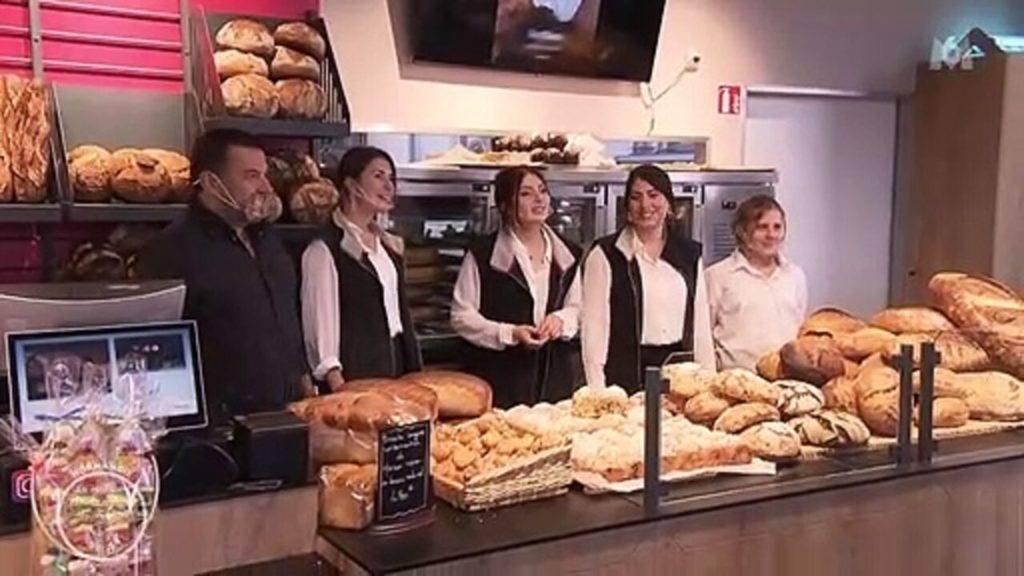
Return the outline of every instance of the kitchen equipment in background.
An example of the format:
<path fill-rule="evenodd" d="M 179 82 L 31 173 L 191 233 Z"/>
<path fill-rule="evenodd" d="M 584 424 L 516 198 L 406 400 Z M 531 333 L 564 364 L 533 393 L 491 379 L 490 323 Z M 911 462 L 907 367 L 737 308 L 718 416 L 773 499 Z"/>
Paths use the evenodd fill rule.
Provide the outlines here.
<path fill-rule="evenodd" d="M 703 188 L 702 225 L 703 231 L 694 237 L 704 244 L 703 256 L 705 265 L 709 266 L 730 255 L 737 245 L 732 231 L 732 223 L 736 210 L 743 201 L 757 195 L 775 196 L 774 186 L 767 184 L 705 184 Z"/>
<path fill-rule="evenodd" d="M 698 184 L 673 182 L 673 190 L 676 225 L 681 227 L 689 237 L 700 240 L 700 223 L 697 212 L 701 202 L 702 187 Z M 616 183 L 609 186 L 608 193 L 609 202 L 606 224 L 609 233 L 619 229 L 626 224 L 627 207 L 626 202 L 626 192 L 624 183 Z"/>
<path fill-rule="evenodd" d="M 600 235 L 601 222 L 605 206 L 605 186 L 599 183 L 559 184 L 549 182 L 551 197 L 552 216 L 548 220 L 549 226 L 564 237 L 584 247 L 588 245 Z"/>

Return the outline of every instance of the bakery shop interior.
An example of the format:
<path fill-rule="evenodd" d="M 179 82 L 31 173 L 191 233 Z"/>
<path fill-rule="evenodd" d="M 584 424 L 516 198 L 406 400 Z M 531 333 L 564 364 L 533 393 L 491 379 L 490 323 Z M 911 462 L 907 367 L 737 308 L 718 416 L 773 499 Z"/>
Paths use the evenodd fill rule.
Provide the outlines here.
<path fill-rule="evenodd" d="M 1024 446 L 1024 5 L 1018 0 L 842 3 L 681 0 L 21 0 L 0 5 L 0 576 L 187 574 L 606 574 L 634 569 L 653 574 L 1011 574 L 1020 566 Z"/>

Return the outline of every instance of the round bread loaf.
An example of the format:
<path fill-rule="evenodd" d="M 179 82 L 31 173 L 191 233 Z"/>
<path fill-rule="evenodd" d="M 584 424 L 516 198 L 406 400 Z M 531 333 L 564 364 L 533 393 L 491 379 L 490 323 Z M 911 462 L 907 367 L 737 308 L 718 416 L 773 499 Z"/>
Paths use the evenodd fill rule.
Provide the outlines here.
<path fill-rule="evenodd" d="M 170 181 L 166 201 L 176 203 L 187 203 L 191 198 L 194 189 L 191 182 L 190 165 L 189 159 L 178 152 L 163 149 L 154 148 L 143 150 L 143 153 L 155 158 L 163 165 L 169 176 Z"/>
<path fill-rule="evenodd" d="M 75 202 L 108 202 L 112 196 L 111 181 L 111 166 L 112 154 L 104 148 L 94 145 L 80 145 L 68 154 L 68 167 L 74 193 Z"/>
<path fill-rule="evenodd" d="M 870 437 L 870 431 L 863 421 L 854 415 L 848 413 L 831 410 L 824 410 L 819 412 L 802 416 L 789 421 L 788 425 L 798 434 L 802 444 L 827 448 L 840 448 L 865 445 Z"/>
<path fill-rule="evenodd" d="M 217 46 L 224 49 L 233 49 L 266 57 L 272 56 L 274 51 L 274 40 L 266 26 L 259 22 L 248 19 L 237 19 L 228 22 L 221 27 L 216 34 L 215 39 Z"/>
<path fill-rule="evenodd" d="M 318 61 L 322 61 L 326 54 L 326 43 L 321 35 L 315 28 L 304 22 L 288 22 L 278 25 L 274 32 L 273 39 L 279 45 L 288 47 L 302 52 L 313 57 Z"/>
<path fill-rule="evenodd" d="M 222 79 L 244 74 L 253 74 L 265 77 L 269 75 L 269 69 L 265 59 L 257 55 L 233 49 L 215 51 L 214 62 L 218 76 Z"/>
<path fill-rule="evenodd" d="M 829 409 L 857 415 L 857 395 L 856 380 L 845 375 L 835 378 L 822 387 L 822 391 L 824 399 L 824 406 Z"/>
<path fill-rule="evenodd" d="M 763 422 L 780 420 L 780 413 L 776 407 L 768 404 L 755 402 L 735 405 L 728 408 L 715 420 L 713 429 L 717 431 L 736 434 L 756 424 Z"/>
<path fill-rule="evenodd" d="M 818 411 L 825 405 L 825 398 L 823 392 L 817 387 L 807 383 L 789 380 L 784 380 L 774 383 L 782 390 L 777 405 L 781 415 L 785 419 L 791 418 Z"/>
<path fill-rule="evenodd" d="M 820 386 L 832 379 L 844 374 L 847 369 L 842 355 L 831 336 L 807 335 L 786 344 L 780 352 L 784 374 L 789 378 L 811 383 Z"/>
<path fill-rule="evenodd" d="M 897 340 L 895 335 L 883 329 L 872 327 L 867 327 L 853 332 L 840 334 L 835 337 L 836 345 L 843 356 L 847 359 L 858 362 L 876 353 L 885 352 Z"/>
<path fill-rule="evenodd" d="M 923 307 L 902 307 L 884 310 L 872 317 L 868 323 L 873 326 L 883 329 L 894 334 L 914 333 L 927 334 L 956 330 L 955 325 L 944 315 L 935 309 Z"/>
<path fill-rule="evenodd" d="M 271 76 L 275 79 L 299 78 L 317 82 L 320 78 L 320 65 L 314 58 L 303 53 L 283 46 L 276 46 L 275 55 L 270 67 Z"/>
<path fill-rule="evenodd" d="M 321 87 L 313 81 L 299 79 L 279 80 L 275 86 L 279 99 L 281 116 L 287 118 L 310 119 L 321 119 L 326 112 L 326 97 Z"/>
<path fill-rule="evenodd" d="M 776 350 L 762 357 L 758 362 L 756 366 L 757 373 L 763 378 L 769 381 L 783 380 L 784 376 L 780 352 Z"/>
<path fill-rule="evenodd" d="M 323 177 L 315 181 L 304 184 L 293 193 L 289 201 L 289 209 L 295 222 L 310 224 L 324 224 L 329 220 L 332 212 L 340 200 L 340 195 L 332 182 Z"/>
<path fill-rule="evenodd" d="M 155 157 L 140 150 L 126 148 L 116 151 L 111 158 L 111 183 L 114 194 L 123 201 L 133 203 L 163 203 L 167 198 L 170 191 L 171 178 L 165 166 Z"/>
<path fill-rule="evenodd" d="M 731 404 L 729 400 L 718 397 L 709 391 L 705 391 L 698 394 L 687 401 L 684 407 L 684 414 L 686 418 L 692 422 L 702 424 L 709 424 L 714 422 Z"/>
<path fill-rule="evenodd" d="M 711 383 L 715 377 L 715 373 L 704 369 L 697 363 L 679 363 L 662 366 L 662 377 L 669 381 L 669 394 L 678 397 L 677 400 L 685 401 L 710 388 Z"/>
<path fill-rule="evenodd" d="M 772 461 L 783 461 L 795 459 L 801 455 L 801 438 L 793 429 L 781 422 L 767 421 L 749 427 L 740 434 L 740 440 L 748 446 L 755 456 Z"/>
<path fill-rule="evenodd" d="M 466 418 L 480 416 L 491 409 L 492 401 L 492 391 L 487 382 L 475 376 L 459 372 L 438 370 L 411 373 L 406 375 L 401 379 L 406 380 L 433 390 L 438 398 L 438 411 L 440 416 L 446 418 Z"/>
<path fill-rule="evenodd" d="M 969 419 L 970 413 L 969 408 L 966 402 L 958 398 L 944 397 L 936 397 L 933 402 L 932 422 L 934 428 L 958 428 L 967 424 Z M 920 419 L 920 406 L 918 406 L 915 411 L 914 417 L 915 423 L 919 423 Z"/>
<path fill-rule="evenodd" d="M 715 395 L 742 403 L 764 403 L 774 406 L 778 403 L 781 391 L 778 387 L 749 371 L 742 369 L 730 369 L 719 373 L 712 381 L 710 388 Z"/>
<path fill-rule="evenodd" d="M 318 181 L 321 177 L 319 169 L 312 157 L 305 153 L 292 150 L 283 150 L 267 157 L 268 167 L 267 177 L 275 191 L 287 201 L 300 186 L 309 182 Z"/>
<path fill-rule="evenodd" d="M 854 332 L 865 327 L 865 323 L 855 317 L 851 314 L 838 308 L 823 308 L 816 311 L 806 319 L 799 331 L 799 337 L 811 334 L 820 334 L 834 337 L 840 334 Z"/>
<path fill-rule="evenodd" d="M 225 107 L 230 115 L 270 118 L 277 114 L 279 107 L 278 93 L 273 83 L 263 76 L 252 74 L 243 74 L 226 79 L 221 86 Z"/>

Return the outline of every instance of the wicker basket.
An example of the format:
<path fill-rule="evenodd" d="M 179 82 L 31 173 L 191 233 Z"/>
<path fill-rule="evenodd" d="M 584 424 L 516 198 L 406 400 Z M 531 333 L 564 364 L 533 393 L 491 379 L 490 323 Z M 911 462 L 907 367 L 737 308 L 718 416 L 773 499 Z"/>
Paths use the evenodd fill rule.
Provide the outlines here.
<path fill-rule="evenodd" d="M 467 511 L 477 511 L 542 499 L 565 494 L 572 481 L 572 473 L 570 463 L 571 446 L 567 445 L 542 452 L 499 469 L 474 477 L 465 485 L 440 476 L 434 476 L 435 495 L 459 509 Z"/>

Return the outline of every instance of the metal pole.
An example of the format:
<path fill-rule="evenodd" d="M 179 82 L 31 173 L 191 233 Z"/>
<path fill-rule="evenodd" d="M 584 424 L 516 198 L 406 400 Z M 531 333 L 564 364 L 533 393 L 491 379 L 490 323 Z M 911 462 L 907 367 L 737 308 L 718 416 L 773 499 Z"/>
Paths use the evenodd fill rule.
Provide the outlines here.
<path fill-rule="evenodd" d="M 644 508 L 647 513 L 652 514 L 658 511 L 662 494 L 662 488 L 660 479 L 661 393 L 664 386 L 660 369 L 653 367 L 647 367 L 645 375 L 645 433 L 644 456 Z"/>
<path fill-rule="evenodd" d="M 903 344 L 899 360 L 900 381 L 899 388 L 899 421 L 897 451 L 897 463 L 902 464 L 909 464 L 913 459 L 911 440 L 911 429 L 913 418 L 912 396 L 913 392 L 913 371 L 914 363 L 913 358 L 914 350 L 911 345 Z"/>
<path fill-rule="evenodd" d="M 921 345 L 921 366 L 920 370 L 921 388 L 919 399 L 919 407 L 920 413 L 918 429 L 918 461 L 924 463 L 930 463 L 934 449 L 933 428 L 934 373 L 935 367 L 939 360 L 939 355 L 936 351 L 934 342 L 927 342 Z"/>
<path fill-rule="evenodd" d="M 44 69 L 42 49 L 42 37 L 40 0 L 29 0 L 28 5 L 29 24 L 31 59 L 32 64 L 33 76 L 41 79 L 44 73 Z"/>

